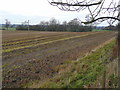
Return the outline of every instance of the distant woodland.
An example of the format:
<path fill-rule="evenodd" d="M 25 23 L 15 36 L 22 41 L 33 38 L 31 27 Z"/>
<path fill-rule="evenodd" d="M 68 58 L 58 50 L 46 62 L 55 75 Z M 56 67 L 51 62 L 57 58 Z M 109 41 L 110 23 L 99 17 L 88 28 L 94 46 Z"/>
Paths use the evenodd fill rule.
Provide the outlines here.
<path fill-rule="evenodd" d="M 40 31 L 51 31 L 66 32 L 89 32 L 93 30 L 93 29 L 98 30 L 98 29 L 101 30 L 112 30 L 110 31 L 115 30 L 117 30 L 116 26 L 110 26 L 112 25 L 105 27 L 96 27 L 91 25 L 93 24 L 88 25 L 84 25 L 76 18 L 72 20 L 68 21 L 70 22 L 65 21 L 61 23 L 59 22 L 61 21 L 59 21 L 54 18 L 53 18 L 48 21 L 41 21 L 39 24 L 35 25 L 29 25 L 29 22 L 26 21 L 21 24 L 16 26 L 11 24 L 10 21 L 6 20 L 6 23 L 7 24 L 3 25 L 3 30 L 7 30 L 13 28 L 14 26 L 16 30 L 25 30 Z"/>

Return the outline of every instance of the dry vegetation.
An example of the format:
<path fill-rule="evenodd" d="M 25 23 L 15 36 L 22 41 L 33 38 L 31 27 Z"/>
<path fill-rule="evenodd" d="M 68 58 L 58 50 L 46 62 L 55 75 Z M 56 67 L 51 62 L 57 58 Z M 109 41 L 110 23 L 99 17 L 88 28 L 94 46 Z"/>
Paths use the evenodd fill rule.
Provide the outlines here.
<path fill-rule="evenodd" d="M 22 87 L 28 85 L 28 83 L 33 82 L 42 82 L 42 83 L 48 79 L 53 77 L 58 74 L 58 71 L 54 68 L 56 67 L 72 60 L 76 60 L 84 56 L 92 50 L 100 45 L 114 37 L 116 36 L 115 32 L 52 32 L 24 31 L 3 31 L 3 44 L 2 42 L 3 48 L 3 66 L 2 64 L 3 70 L 3 87 Z"/>

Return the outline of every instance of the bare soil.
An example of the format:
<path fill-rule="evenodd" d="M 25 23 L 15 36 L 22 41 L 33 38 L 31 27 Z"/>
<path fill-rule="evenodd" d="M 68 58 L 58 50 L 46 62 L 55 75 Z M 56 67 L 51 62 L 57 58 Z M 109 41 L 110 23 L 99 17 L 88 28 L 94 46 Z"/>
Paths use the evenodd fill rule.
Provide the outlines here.
<path fill-rule="evenodd" d="M 67 61 L 73 60 L 77 60 L 77 58 L 81 58 L 82 57 L 87 53 L 88 53 L 95 48 L 100 45 L 114 37 L 115 37 L 116 33 L 114 32 L 83 32 L 79 33 L 65 32 L 40 32 L 34 31 L 36 32 L 30 31 L 31 32 L 21 31 L 3 31 L 3 51 L 9 49 L 16 47 L 16 48 L 19 47 L 29 45 L 29 44 L 34 46 L 31 47 L 18 49 L 13 50 L 9 52 L 3 52 L 3 60 L 2 58 L 3 64 L 3 87 L 6 88 L 18 88 L 23 86 L 30 82 L 39 81 L 43 82 L 49 78 L 54 77 L 58 73 L 55 68 L 59 65 L 60 65 L 66 62 Z M 35 46 L 36 44 L 51 41 L 55 41 L 53 40 L 57 40 L 59 41 L 40 45 Z M 65 38 L 80 36 L 81 34 L 81 37 L 79 37 L 68 39 L 64 39 Z M 86 35 L 87 36 L 82 36 L 82 35 Z M 63 39 L 64 40 L 61 40 L 58 39 Z M 44 41 L 43 39 L 44 37 Z"/>

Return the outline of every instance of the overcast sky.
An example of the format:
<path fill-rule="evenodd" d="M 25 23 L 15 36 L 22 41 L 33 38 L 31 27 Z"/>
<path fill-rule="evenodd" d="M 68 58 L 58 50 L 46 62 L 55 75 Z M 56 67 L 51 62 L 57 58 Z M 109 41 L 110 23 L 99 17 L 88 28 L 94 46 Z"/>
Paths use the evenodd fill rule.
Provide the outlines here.
<path fill-rule="evenodd" d="M 65 21 L 69 21 L 75 18 L 78 18 L 82 20 L 85 20 L 85 16 L 87 13 L 86 11 L 78 12 L 68 12 L 59 10 L 58 8 L 50 5 L 47 0 L 0 0 L 0 23 L 5 23 L 5 19 L 8 19 L 13 25 L 13 23 L 16 24 L 20 24 L 26 20 L 30 20 L 30 24 L 37 24 L 41 22 L 39 21 L 48 21 L 52 18 L 56 18 L 57 19 L 61 22 Z M 100 24 L 102 25 L 106 25 L 106 23 L 102 23 L 104 24 Z M 108 1 L 110 0 L 106 0 Z"/>

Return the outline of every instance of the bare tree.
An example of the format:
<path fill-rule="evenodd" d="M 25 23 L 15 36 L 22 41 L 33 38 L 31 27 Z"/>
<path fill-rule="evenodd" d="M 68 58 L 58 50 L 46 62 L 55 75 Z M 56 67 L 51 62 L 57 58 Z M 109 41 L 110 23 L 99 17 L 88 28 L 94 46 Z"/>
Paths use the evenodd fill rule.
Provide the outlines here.
<path fill-rule="evenodd" d="M 45 21 L 41 21 L 40 24 L 41 25 L 46 25 L 46 22 Z"/>
<path fill-rule="evenodd" d="M 63 25 L 67 25 L 67 21 L 63 21 L 62 23 Z"/>
<path fill-rule="evenodd" d="M 81 24 L 77 18 L 75 18 L 68 23 L 70 25 L 81 25 Z"/>
<path fill-rule="evenodd" d="M 49 22 L 50 25 L 56 25 L 60 23 L 59 21 L 54 18 L 51 18 Z"/>
<path fill-rule="evenodd" d="M 82 21 L 82 23 L 86 24 L 96 22 L 96 21 L 100 23 L 106 20 L 107 20 L 109 24 L 113 24 L 116 20 L 120 21 L 120 19 L 117 17 L 119 17 L 118 10 L 119 9 L 118 0 L 108 0 L 110 1 L 106 0 L 52 0 L 50 1 L 49 1 L 51 5 L 56 6 L 61 10 L 68 11 L 81 11 L 86 9 L 88 11 L 88 15 L 86 15 L 87 21 Z"/>
<path fill-rule="evenodd" d="M 86 18 L 85 21 L 81 21 L 81 23 L 88 24 L 92 23 L 97 24 L 102 23 L 100 22 L 106 21 L 111 25 L 118 21 L 119 24 L 117 25 L 119 26 L 118 29 L 117 43 L 118 47 L 118 79 L 119 77 L 118 87 L 120 87 L 120 0 L 49 0 L 49 3 L 54 6 L 57 6 L 60 10 L 69 11 L 79 11 L 77 12 L 81 11 L 82 12 L 83 10 L 87 10 L 88 13 L 85 18 Z"/>
<path fill-rule="evenodd" d="M 27 26 L 29 32 L 30 29 L 29 24 L 30 21 L 29 20 L 27 21 L 22 22 L 23 27 L 24 26 Z"/>
<path fill-rule="evenodd" d="M 8 27 L 9 28 L 11 23 L 9 23 L 11 22 L 7 20 L 9 19 L 5 19 L 5 26 L 7 29 L 8 31 Z"/>

